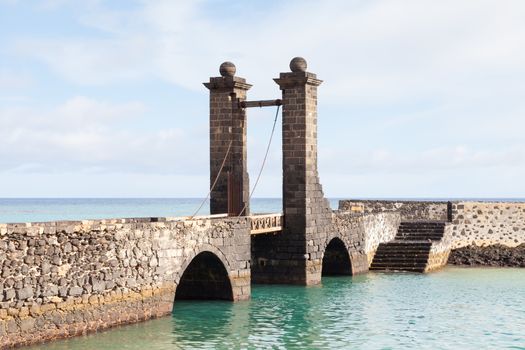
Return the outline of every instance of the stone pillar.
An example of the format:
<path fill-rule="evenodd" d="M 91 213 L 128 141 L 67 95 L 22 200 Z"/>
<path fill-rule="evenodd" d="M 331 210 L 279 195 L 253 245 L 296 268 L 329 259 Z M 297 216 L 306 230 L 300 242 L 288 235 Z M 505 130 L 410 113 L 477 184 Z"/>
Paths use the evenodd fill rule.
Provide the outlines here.
<path fill-rule="evenodd" d="M 283 113 L 283 200 L 284 228 L 282 233 L 275 235 L 262 235 L 252 238 L 252 281 L 259 283 L 289 283 L 307 285 L 321 282 L 322 260 L 328 234 L 333 231 L 331 206 L 324 197 L 317 170 L 317 87 L 322 83 L 315 74 L 306 72 L 306 62 L 303 58 L 295 57 L 290 64 L 291 73 L 281 73 L 279 78 L 274 80 L 282 89 Z"/>
<path fill-rule="evenodd" d="M 315 74 L 306 71 L 307 65 L 303 58 L 297 57 L 290 62 L 291 72 L 281 73 L 279 78 L 274 80 L 282 89 L 283 112 L 282 126 L 283 130 L 283 210 L 285 217 L 285 226 L 283 235 L 295 241 L 290 246 L 297 250 L 292 260 L 302 259 L 306 274 L 302 282 L 307 285 L 319 283 L 321 278 L 322 259 L 326 237 L 332 223 L 332 215 L 329 203 L 324 197 L 318 174 L 317 163 L 317 88 L 322 83 Z"/>
<path fill-rule="evenodd" d="M 210 214 L 217 214 L 228 213 L 238 215 L 246 204 L 244 215 L 249 215 L 249 181 L 247 169 L 247 158 L 246 111 L 238 107 L 238 102 L 246 99 L 246 93 L 251 87 L 245 79 L 235 76 L 236 68 L 232 62 L 224 62 L 220 67 L 220 77 L 211 77 L 209 82 L 204 84 L 210 91 L 210 189 L 218 174 L 231 142 L 230 151 L 224 167 L 214 188 L 210 195 Z M 230 197 L 230 207 L 227 205 Z"/>

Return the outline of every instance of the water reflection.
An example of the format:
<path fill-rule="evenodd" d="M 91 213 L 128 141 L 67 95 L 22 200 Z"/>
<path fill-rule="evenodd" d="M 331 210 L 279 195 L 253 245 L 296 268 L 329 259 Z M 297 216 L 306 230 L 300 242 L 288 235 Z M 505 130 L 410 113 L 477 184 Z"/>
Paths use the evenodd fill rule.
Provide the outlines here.
<path fill-rule="evenodd" d="M 249 319 L 249 306 L 248 302 L 242 302 L 234 303 L 226 301 L 176 301 L 174 308 L 172 320 L 172 332 L 173 344 L 187 347 L 188 346 L 199 348 L 217 348 L 221 346 L 228 348 L 238 348 L 247 341 L 249 334 L 249 330 L 247 326 Z M 234 335 L 230 337 L 224 337 L 229 334 Z"/>
<path fill-rule="evenodd" d="M 361 276 L 324 278 L 321 286 L 311 287 L 289 286 L 253 286 L 251 301 L 234 303 L 221 301 L 176 301 L 173 316 L 85 337 L 52 343 L 34 348 L 50 350 L 107 349 L 205 349 L 274 348 L 279 349 L 302 348 L 409 349 L 453 349 L 504 348 L 525 349 L 525 269 L 466 269 L 450 268 L 434 274 L 370 274 Z"/>

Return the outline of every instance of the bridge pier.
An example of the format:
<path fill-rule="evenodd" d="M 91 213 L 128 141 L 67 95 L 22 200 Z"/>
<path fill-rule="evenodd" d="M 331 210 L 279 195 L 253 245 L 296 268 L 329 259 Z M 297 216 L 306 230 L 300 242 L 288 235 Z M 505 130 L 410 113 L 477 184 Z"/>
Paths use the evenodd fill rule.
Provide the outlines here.
<path fill-rule="evenodd" d="M 283 114 L 282 118 L 283 176 L 283 201 L 284 227 L 281 234 L 252 237 L 252 280 L 256 283 L 288 283 L 306 285 L 320 284 L 323 268 L 323 259 L 326 248 L 333 237 L 341 232 L 341 228 L 336 227 L 333 223 L 333 215 L 328 201 L 324 196 L 318 173 L 317 162 L 317 88 L 322 82 L 315 74 L 306 71 L 307 65 L 304 59 L 297 57 L 290 62 L 291 72 L 281 73 L 275 81 L 282 91 Z M 344 243 L 341 239 L 339 248 L 346 250 L 347 255 L 339 254 L 347 259 L 347 272 L 356 273 L 368 270 L 362 255 L 356 253 L 354 245 L 350 242 Z M 355 263 L 351 264 L 352 256 Z"/>

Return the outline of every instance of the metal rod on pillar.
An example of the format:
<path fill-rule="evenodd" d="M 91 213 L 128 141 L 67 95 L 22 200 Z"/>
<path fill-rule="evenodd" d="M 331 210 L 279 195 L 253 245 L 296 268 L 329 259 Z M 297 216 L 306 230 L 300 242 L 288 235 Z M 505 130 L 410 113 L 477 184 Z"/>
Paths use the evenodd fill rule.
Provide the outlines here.
<path fill-rule="evenodd" d="M 267 100 L 247 101 L 239 101 L 239 107 L 242 108 L 260 107 L 277 106 L 281 106 L 282 104 L 282 100 L 280 99 L 277 99 L 273 100 Z"/>

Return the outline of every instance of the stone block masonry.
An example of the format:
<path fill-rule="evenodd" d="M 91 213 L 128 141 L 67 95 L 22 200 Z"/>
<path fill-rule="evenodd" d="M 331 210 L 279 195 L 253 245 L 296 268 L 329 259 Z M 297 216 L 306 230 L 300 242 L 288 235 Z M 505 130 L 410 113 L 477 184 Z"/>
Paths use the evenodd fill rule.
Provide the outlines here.
<path fill-rule="evenodd" d="M 452 202 L 452 222 L 453 226 L 452 239 L 452 249 L 468 246 L 489 246 L 499 244 L 509 247 L 515 247 L 521 244 L 525 243 L 525 203 L 521 202 Z"/>
<path fill-rule="evenodd" d="M 366 258 L 361 247 L 353 247 L 354 238 L 360 245 L 364 241 L 357 237 L 358 232 L 351 232 L 355 236 L 345 235 L 334 226 L 331 208 L 324 196 L 318 173 L 317 162 L 317 88 L 322 82 L 315 74 L 306 71 L 307 63 L 303 58 L 297 57 L 290 62 L 291 72 L 280 73 L 279 78 L 274 79 L 281 89 L 283 110 L 282 115 L 283 179 L 283 211 L 285 219 L 282 235 L 269 235 L 258 237 L 254 240 L 254 247 L 252 253 L 258 265 L 254 267 L 254 281 L 261 283 L 290 283 L 308 285 L 321 283 L 322 263 L 326 248 L 333 239 L 337 238 L 340 244 L 333 245 L 354 257 L 352 273 L 359 273 L 367 270 Z"/>
<path fill-rule="evenodd" d="M 216 274 L 212 280 L 223 282 L 210 285 L 202 297 L 215 297 L 236 300 L 244 300 L 250 297 L 250 238 L 248 218 L 234 218 L 182 220 L 166 218 L 142 219 L 117 219 L 113 220 L 19 224 L 0 224 L 0 343 L 2 348 L 83 334 L 121 324 L 131 323 L 170 314 L 179 287 L 186 292 L 181 292 L 181 300 L 193 288 L 199 288 L 199 268 L 207 264 L 211 272 Z"/>
<path fill-rule="evenodd" d="M 210 90 L 210 189 L 217 178 L 217 181 L 210 195 L 210 214 L 230 213 L 238 216 L 244 207 L 243 215 L 249 215 L 249 181 L 247 169 L 247 119 L 246 110 L 238 107 L 239 102 L 244 101 L 251 85 L 246 83 L 245 79 L 235 76 L 235 66 L 230 62 L 225 62 L 220 67 L 221 77 L 211 77 L 209 82 L 203 84 Z M 224 168 L 220 169 L 226 157 Z"/>
<path fill-rule="evenodd" d="M 381 200 L 341 200 L 339 203 L 339 209 L 365 213 L 376 213 L 392 211 L 400 212 L 402 221 L 434 220 L 437 221 L 450 221 L 450 206 L 448 202 L 444 201 L 411 201 Z"/>
<path fill-rule="evenodd" d="M 450 248 L 454 249 L 467 246 L 488 246 L 500 244 L 509 247 L 514 247 L 525 243 L 525 202 L 455 201 L 395 201 L 383 200 L 340 200 L 339 205 L 340 210 L 347 210 L 356 213 L 365 213 L 399 212 L 402 221 L 438 221 L 449 222 L 450 230 Z"/>
<path fill-rule="evenodd" d="M 356 200 L 342 200 L 339 205 L 342 210 L 348 210 L 356 214 L 363 213 L 377 213 L 398 212 L 403 222 L 423 221 L 438 221 L 445 222 L 443 239 L 432 242 L 428 263 L 425 271 L 432 271 L 445 265 L 449 256 L 453 264 L 504 266 L 523 266 L 523 248 L 525 244 L 525 203 L 519 202 L 456 201 L 448 202 L 408 201 Z M 367 252 L 372 250 L 366 247 Z"/>

